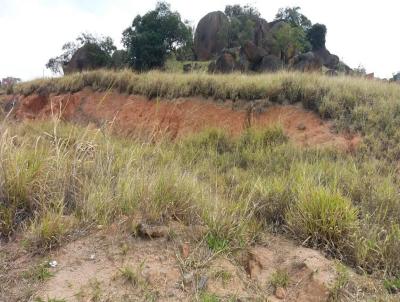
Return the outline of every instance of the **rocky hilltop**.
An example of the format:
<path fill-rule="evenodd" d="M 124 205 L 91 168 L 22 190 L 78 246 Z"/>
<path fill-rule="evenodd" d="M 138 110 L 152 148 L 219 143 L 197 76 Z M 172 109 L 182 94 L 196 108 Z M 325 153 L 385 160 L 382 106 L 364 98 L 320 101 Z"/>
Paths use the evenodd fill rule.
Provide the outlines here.
<path fill-rule="evenodd" d="M 250 21 L 250 35 L 239 43 L 240 45 L 231 46 L 228 39 L 224 37 L 231 27 L 238 26 L 232 22 L 230 24 L 228 15 L 220 11 L 209 12 L 199 22 L 195 32 L 194 43 L 194 50 L 197 59 L 203 61 L 213 60 L 209 67 L 209 71 L 226 73 L 235 71 L 248 72 L 258 72 L 275 71 L 282 68 L 288 68 L 303 71 L 323 71 L 332 75 L 336 74 L 340 72 L 348 73 L 352 70 L 346 65 L 340 61 L 338 56 L 330 53 L 325 44 L 325 39 L 326 29 L 324 25 L 316 24 L 323 27 L 319 44 L 300 50 L 295 48 L 288 40 L 286 50 L 282 52 L 282 47 L 278 46 L 285 37 L 286 27 L 290 27 L 290 23 L 285 20 L 280 19 L 268 22 L 263 18 L 258 15 L 253 15 L 249 17 Z"/>

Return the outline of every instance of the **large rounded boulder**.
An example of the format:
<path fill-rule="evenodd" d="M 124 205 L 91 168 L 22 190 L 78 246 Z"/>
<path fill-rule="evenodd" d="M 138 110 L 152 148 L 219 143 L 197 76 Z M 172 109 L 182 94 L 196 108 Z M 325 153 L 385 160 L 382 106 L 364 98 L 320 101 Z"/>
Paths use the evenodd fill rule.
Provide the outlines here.
<path fill-rule="evenodd" d="M 204 16 L 199 22 L 195 32 L 194 43 L 194 48 L 197 59 L 203 61 L 209 60 L 221 51 L 226 45 L 224 45 L 224 41 L 219 37 L 219 33 L 227 26 L 229 22 L 227 16 L 223 12 L 219 11 L 214 11 L 216 12 L 211 12 Z"/>
<path fill-rule="evenodd" d="M 64 74 L 67 74 L 75 72 L 80 72 L 86 70 L 91 70 L 106 67 L 110 63 L 111 59 L 108 53 L 102 50 L 97 44 L 87 43 L 76 51 L 73 55 L 69 63 L 63 66 L 63 70 Z"/>

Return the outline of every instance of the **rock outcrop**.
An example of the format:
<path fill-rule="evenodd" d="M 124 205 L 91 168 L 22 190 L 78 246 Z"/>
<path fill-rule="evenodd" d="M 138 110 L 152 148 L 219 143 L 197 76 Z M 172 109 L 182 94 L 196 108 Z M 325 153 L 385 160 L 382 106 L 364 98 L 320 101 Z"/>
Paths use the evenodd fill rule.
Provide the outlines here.
<path fill-rule="evenodd" d="M 210 72 L 226 73 L 235 71 L 250 72 L 264 72 L 275 71 L 284 68 L 292 69 L 302 71 L 313 71 L 332 70 L 331 74 L 336 74 L 332 71 L 348 73 L 352 70 L 348 66 L 339 61 L 339 57 L 329 52 L 323 42 L 318 48 L 304 53 L 300 53 L 294 48 L 285 49 L 284 55 L 278 47 L 278 32 L 288 23 L 283 20 L 275 20 L 269 23 L 264 19 L 257 16 L 250 17 L 254 25 L 253 32 L 253 36 L 246 41 L 240 43 L 242 47 L 228 48 L 227 42 L 222 37 L 224 32 L 230 24 L 229 18 L 222 12 L 216 11 L 208 14 L 201 19 L 196 30 L 194 45 L 195 52 L 198 60 L 207 60 L 214 59 L 209 68 Z M 237 41 L 231 45 L 239 44 Z"/>
<path fill-rule="evenodd" d="M 223 41 L 219 38 L 219 34 L 224 27 L 228 24 L 228 19 L 224 13 L 220 11 L 214 11 L 216 12 L 211 12 L 204 16 L 199 22 L 195 32 L 194 43 L 194 48 L 197 60 L 203 61 L 210 60 L 214 55 L 219 53 L 225 46 Z"/>
<path fill-rule="evenodd" d="M 75 72 L 80 72 L 86 70 L 91 70 L 101 68 L 107 66 L 111 59 L 108 54 L 103 51 L 97 44 L 87 43 L 76 51 L 72 57 L 68 64 L 63 66 L 63 70 L 64 74 L 67 74 Z"/>

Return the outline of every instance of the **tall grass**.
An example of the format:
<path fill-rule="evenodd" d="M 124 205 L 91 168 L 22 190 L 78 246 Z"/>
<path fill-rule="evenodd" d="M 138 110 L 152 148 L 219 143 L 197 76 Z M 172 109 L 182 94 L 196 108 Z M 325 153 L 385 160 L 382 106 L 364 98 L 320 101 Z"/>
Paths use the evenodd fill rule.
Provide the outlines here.
<path fill-rule="evenodd" d="M 79 234 L 79 230 L 85 230 L 100 224 L 107 225 L 122 216 L 140 217 L 148 223 L 162 224 L 174 220 L 186 224 L 203 224 L 208 230 L 206 240 L 215 248 L 241 247 L 257 242 L 263 232 L 272 230 L 284 233 L 310 246 L 323 249 L 366 271 L 396 275 L 400 273 L 397 244 L 400 239 L 400 209 L 398 195 L 398 181 L 394 170 L 371 161 L 362 161 L 352 155 L 333 150 L 303 149 L 291 145 L 280 128 L 257 130 L 250 129 L 240 137 L 234 139 L 217 129 L 211 129 L 175 142 L 167 141 L 154 142 L 141 139 L 126 139 L 114 137 L 104 132 L 54 121 L 16 124 L 4 124 L 5 130 L 0 138 L 0 234 L 4 240 L 18 234 L 24 237 L 25 246 L 32 251 L 44 252 Z"/>

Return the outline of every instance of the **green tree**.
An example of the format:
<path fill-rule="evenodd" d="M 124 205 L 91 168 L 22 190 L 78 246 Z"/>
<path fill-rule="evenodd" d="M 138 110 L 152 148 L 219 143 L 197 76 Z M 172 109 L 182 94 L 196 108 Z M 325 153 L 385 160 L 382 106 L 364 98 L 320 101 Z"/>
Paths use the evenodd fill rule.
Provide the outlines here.
<path fill-rule="evenodd" d="M 168 54 L 188 45 L 193 41 L 192 33 L 189 26 L 181 21 L 180 13 L 171 11 L 170 5 L 164 2 L 158 2 L 155 9 L 142 16 L 138 15 L 133 21 L 131 26 L 126 29 L 123 33 L 122 43 L 126 47 L 128 55 L 128 62 L 131 67 L 140 70 L 144 70 L 162 67 Z"/>
<path fill-rule="evenodd" d="M 220 31 L 218 37 L 228 48 L 237 47 L 242 45 L 249 40 L 253 39 L 255 25 L 260 15 L 257 9 L 253 7 L 248 5 L 244 6 L 236 5 L 229 5 L 225 7 L 225 14 L 228 18 L 228 22 Z"/>
<path fill-rule="evenodd" d="M 184 46 L 180 47 L 181 48 L 176 49 L 175 54 L 177 60 L 180 61 L 191 61 L 195 60 L 194 45 L 194 28 L 188 26 L 188 28 L 190 39 L 187 40 Z M 189 24 L 189 20 L 188 22 L 186 19 L 185 24 Z"/>
<path fill-rule="evenodd" d="M 111 37 L 102 37 L 104 36 L 97 37 L 92 34 L 88 33 L 83 33 L 77 37 L 75 41 L 68 42 L 63 45 L 62 49 L 62 53 L 56 57 L 50 58 L 45 67 L 49 69 L 54 73 L 60 73 L 63 66 L 67 65 L 70 61 L 72 57 L 76 52 L 79 48 L 86 47 L 90 52 L 91 56 L 92 65 L 105 67 L 109 65 L 111 61 L 111 57 L 112 53 L 116 50 L 116 48 Z"/>
<path fill-rule="evenodd" d="M 276 46 L 281 54 L 281 60 L 286 64 L 287 64 L 291 54 L 299 53 L 304 51 L 304 47 L 305 35 L 304 31 L 300 28 L 286 23 L 279 29 L 275 35 L 276 42 Z"/>
<path fill-rule="evenodd" d="M 275 20 L 281 20 L 291 25 L 295 32 L 299 34 L 297 41 L 302 45 L 298 48 L 305 52 L 311 50 L 311 45 L 307 38 L 307 32 L 311 29 L 312 25 L 311 21 L 304 15 L 300 11 L 301 7 L 287 7 L 285 8 L 280 8 L 275 16 Z"/>
<path fill-rule="evenodd" d="M 282 20 L 287 22 L 291 24 L 292 26 L 301 28 L 305 31 L 307 31 L 312 25 L 311 21 L 304 15 L 300 12 L 301 8 L 299 7 L 288 7 L 284 8 L 280 8 L 277 13 L 275 17 L 275 20 Z"/>
<path fill-rule="evenodd" d="M 323 48 L 325 48 L 326 37 L 327 29 L 325 25 L 316 23 L 318 24 L 311 25 L 313 26 L 307 31 L 307 38 L 308 40 L 311 44 L 313 50 L 317 50 Z"/>

